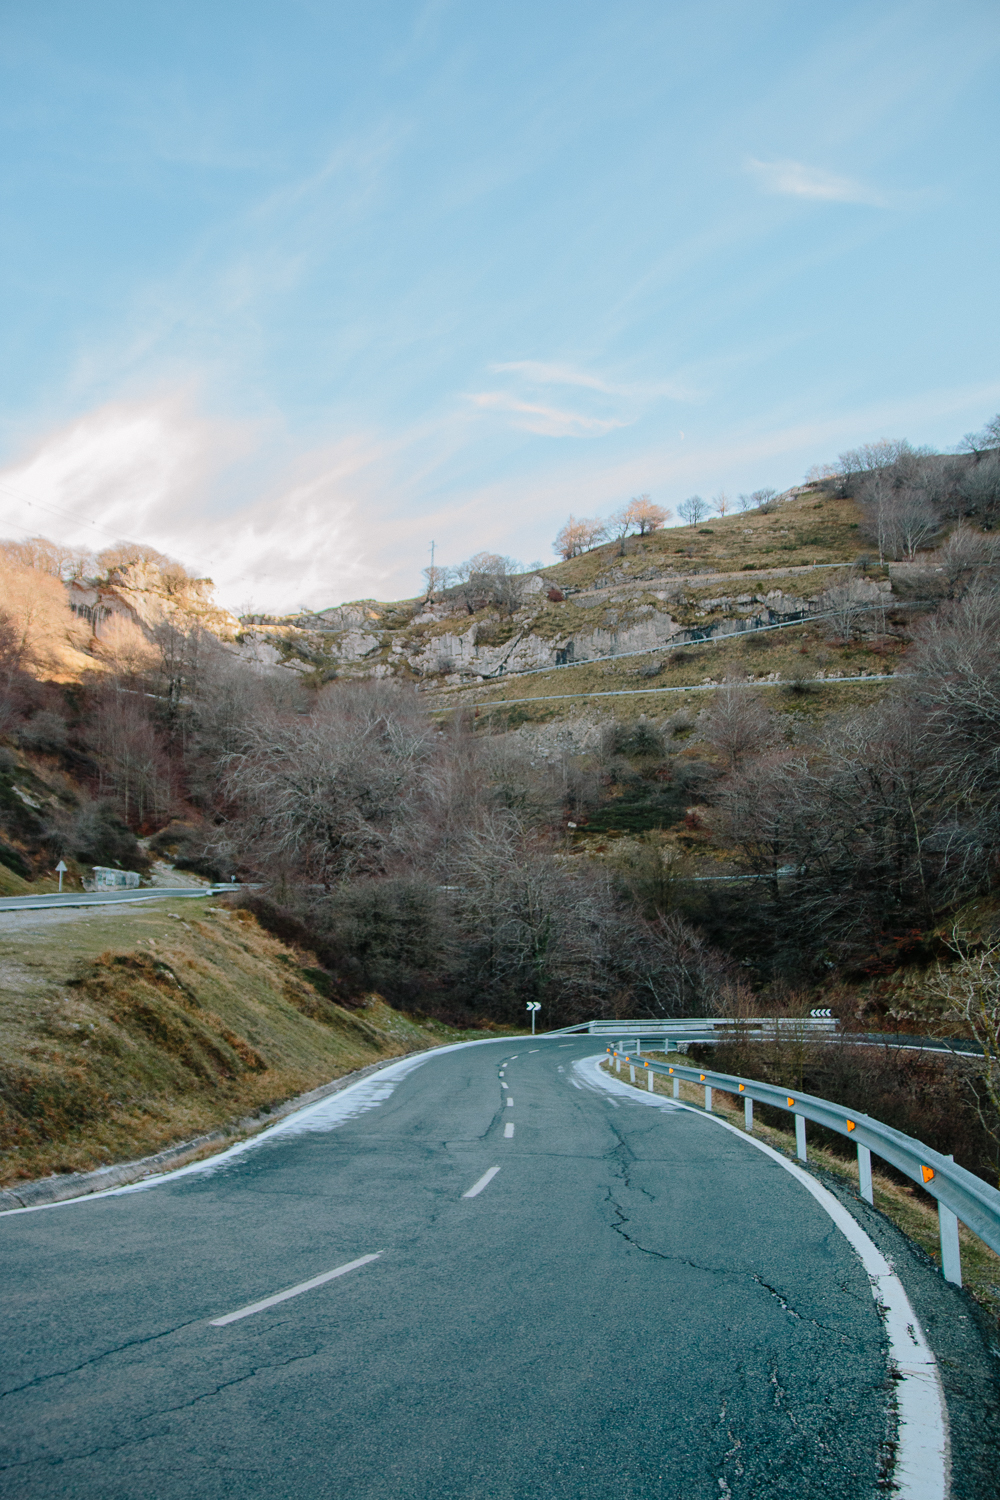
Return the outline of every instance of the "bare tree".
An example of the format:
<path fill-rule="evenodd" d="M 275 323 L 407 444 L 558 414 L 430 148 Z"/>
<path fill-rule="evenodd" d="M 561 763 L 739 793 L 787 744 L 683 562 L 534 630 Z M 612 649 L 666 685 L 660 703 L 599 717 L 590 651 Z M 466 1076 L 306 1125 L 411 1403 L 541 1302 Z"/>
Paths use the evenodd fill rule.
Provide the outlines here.
<path fill-rule="evenodd" d="M 955 484 L 959 513 L 974 516 L 986 529 L 995 530 L 1000 516 L 1000 453 L 995 449 L 977 455 L 974 462 L 967 464 L 958 476 Z"/>
<path fill-rule="evenodd" d="M 85 737 L 99 768 L 98 796 L 115 798 L 125 824 L 138 828 L 150 819 L 163 819 L 175 803 L 174 775 L 164 742 L 148 717 L 142 697 L 136 692 L 112 685 L 98 695 L 85 731 Z"/>
<path fill-rule="evenodd" d="M 183 564 L 147 544 L 120 540 L 97 554 L 96 563 L 102 574 L 110 581 L 123 580 L 129 569 L 144 564 L 155 566 L 167 580 L 188 581 L 189 575 Z"/>
<path fill-rule="evenodd" d="M 921 628 L 911 658 L 915 698 L 934 744 L 941 821 L 936 837 L 958 888 L 974 888 L 994 879 L 1000 835 L 1000 593 L 976 583 L 959 601 L 945 606 Z"/>
<path fill-rule="evenodd" d="M 727 495 L 723 490 L 718 495 L 714 497 L 712 504 L 716 514 L 723 518 L 732 510 L 732 503 Z"/>
<path fill-rule="evenodd" d="M 991 576 L 1000 582 L 1000 538 L 981 533 L 964 524 L 959 524 L 952 531 L 947 540 L 928 561 L 940 572 L 947 597 L 954 599 L 961 597 L 976 580 L 988 587 Z"/>
<path fill-rule="evenodd" d="M 827 588 L 820 597 L 821 612 L 828 617 L 828 632 L 831 637 L 852 641 L 866 631 L 880 633 L 884 628 L 884 603 L 880 591 L 873 590 L 871 585 L 849 570 L 831 577 Z"/>
<path fill-rule="evenodd" d="M 979 1119 L 990 1138 L 1000 1147 L 1000 944 L 995 940 L 979 943 L 956 927 L 950 943 L 958 961 L 947 967 L 939 963 L 930 987 L 931 992 L 944 1006 L 944 1020 L 958 1023 L 969 1037 L 981 1047 L 981 1060 L 967 1067 L 965 1075 L 972 1091 Z"/>
<path fill-rule="evenodd" d="M 916 485 L 904 483 L 894 469 L 888 467 L 873 471 L 865 476 L 856 489 L 858 502 L 865 518 L 866 531 L 878 548 L 880 565 L 888 558 L 913 557 L 919 548 L 934 538 L 941 530 L 940 512 L 925 490 Z"/>
<path fill-rule="evenodd" d="M 905 557 L 913 559 L 919 549 L 934 539 L 941 532 L 941 518 L 937 507 L 923 489 L 908 487 L 899 490 L 896 495 L 894 524 L 899 548 Z"/>
<path fill-rule="evenodd" d="M 434 594 L 442 591 L 447 587 L 451 580 L 453 570 L 445 566 L 433 564 L 424 568 L 422 572 L 426 585 L 425 599 L 429 602 L 433 599 Z"/>
<path fill-rule="evenodd" d="M 774 745 L 780 737 L 775 714 L 762 702 L 760 693 L 744 682 L 728 681 L 713 694 L 706 721 L 705 738 L 718 751 L 728 769 L 739 770 L 749 761 Z"/>
<path fill-rule="evenodd" d="M 645 493 L 632 499 L 624 509 L 624 513 L 640 535 L 645 535 L 662 527 L 671 517 L 671 511 L 653 503 L 650 496 Z"/>
<path fill-rule="evenodd" d="M 68 547 L 37 535 L 23 542 L 8 541 L 0 543 L 0 552 L 19 567 L 31 568 L 64 581 L 81 577 L 93 563 L 93 558 L 84 550 Z"/>
<path fill-rule="evenodd" d="M 670 517 L 670 512 L 654 504 L 648 494 L 635 497 L 617 511 L 611 518 L 609 526 L 619 544 L 619 553 L 623 554 L 625 538 L 633 531 L 637 531 L 641 536 L 660 528 Z"/>
<path fill-rule="evenodd" d="M 766 514 L 773 508 L 778 492 L 772 488 L 762 488 L 749 493 L 741 493 L 738 497 L 738 502 L 741 512 L 757 509 Z"/>
<path fill-rule="evenodd" d="M 486 607 L 497 608 L 502 615 L 512 615 L 522 603 L 521 564 L 509 557 L 481 551 L 455 569 L 455 577 L 462 585 L 467 610 L 471 615 Z"/>
<path fill-rule="evenodd" d="M 350 874 L 382 869 L 392 852 L 399 849 L 421 794 L 433 737 L 411 694 L 391 683 L 339 684 L 323 690 L 311 715 L 287 717 L 274 711 L 246 724 L 242 748 L 222 758 L 224 789 L 230 801 L 229 833 L 248 861 L 261 870 L 282 871 L 326 885 Z"/>
<path fill-rule="evenodd" d="M 681 503 L 678 507 L 678 514 L 681 519 L 691 526 L 697 526 L 709 513 L 709 507 L 700 495 L 693 495 Z"/>
<path fill-rule="evenodd" d="M 970 452 L 978 457 L 993 450 L 1000 449 L 1000 413 L 988 422 L 981 432 L 967 433 L 959 446 L 961 451 Z"/>
<path fill-rule="evenodd" d="M 567 560 L 582 554 L 600 543 L 606 537 L 606 525 L 598 519 L 578 519 L 571 515 L 568 520 L 558 533 L 553 544 L 553 549 L 558 555 Z"/>

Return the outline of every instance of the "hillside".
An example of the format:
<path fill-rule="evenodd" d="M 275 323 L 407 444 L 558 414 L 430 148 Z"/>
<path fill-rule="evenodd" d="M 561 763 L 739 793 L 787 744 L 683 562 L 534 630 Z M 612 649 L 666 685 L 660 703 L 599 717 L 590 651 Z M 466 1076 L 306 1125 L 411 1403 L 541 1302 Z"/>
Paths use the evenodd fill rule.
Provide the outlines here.
<path fill-rule="evenodd" d="M 240 640 L 270 650 L 272 658 L 321 680 L 336 675 L 372 675 L 412 681 L 426 689 L 475 684 L 555 666 L 668 647 L 694 630 L 714 633 L 787 618 L 817 605 L 832 576 L 863 554 L 857 506 L 814 484 L 780 497 L 771 510 L 716 518 L 698 527 L 671 528 L 598 546 L 585 554 L 519 577 L 516 608 L 502 610 L 470 598 L 460 585 L 431 597 L 388 604 L 362 600 L 303 617 L 258 617 L 245 623 Z M 889 589 L 888 570 L 869 572 L 872 591 Z"/>
<path fill-rule="evenodd" d="M 997 685 L 1000 681 L 1000 460 L 927 460 L 903 443 L 860 451 L 840 473 L 703 524 L 628 535 L 529 573 L 492 554 L 477 554 L 421 600 L 352 603 L 306 616 L 233 620 L 214 615 L 209 584 L 131 545 L 57 579 L 58 548 L 4 556 L 21 589 L 3 624 L 0 882 L 8 891 L 49 888 L 60 856 L 76 883 L 98 862 L 154 876 L 158 862 L 202 877 L 255 883 L 254 910 L 271 935 L 317 955 L 312 986 L 355 1016 L 371 999 L 454 1026 L 515 1025 L 537 1004 L 545 1027 L 611 1014 L 793 1013 L 829 1004 L 849 1027 L 978 1035 L 979 1019 L 961 1009 L 962 985 L 979 994 L 974 964 L 997 947 Z M 171 1120 L 189 1097 L 230 1116 L 254 1105 L 258 1078 L 287 1093 L 337 1065 L 330 1027 L 285 1039 L 207 990 L 195 1026 L 172 1016 L 168 1030 L 210 1070 L 195 1084 L 172 1082 Z M 153 1016 L 175 982 L 155 966 L 164 932 L 150 929 L 142 961 L 104 940 L 78 977 L 93 1008 L 111 994 Z M 54 1117 L 99 1111 L 89 1083 L 77 1100 L 78 1055 L 58 1047 L 37 1097 L 70 1100 Z M 226 918 L 214 915 L 183 962 L 238 976 L 244 960 L 225 943 Z M 996 1154 L 969 1098 L 956 1156 L 987 1173 Z M 62 629 L 88 662 L 85 671 L 54 673 L 44 646 Z M 263 936 L 250 984 L 282 995 Z M 25 1065 L 49 1044 L 22 1032 Z M 51 610 L 30 614 L 32 576 Z M 134 1127 L 149 1132 L 157 1104 Z"/>
<path fill-rule="evenodd" d="M 250 1114 L 267 1114 L 276 1104 L 367 1064 L 454 1038 L 453 1031 L 395 1013 L 375 997 L 351 1011 L 338 1004 L 333 981 L 311 956 L 264 933 L 250 913 L 204 899 L 130 907 L 0 914 L 0 1186 L 59 1172 L 77 1172 L 153 1153 Z"/>

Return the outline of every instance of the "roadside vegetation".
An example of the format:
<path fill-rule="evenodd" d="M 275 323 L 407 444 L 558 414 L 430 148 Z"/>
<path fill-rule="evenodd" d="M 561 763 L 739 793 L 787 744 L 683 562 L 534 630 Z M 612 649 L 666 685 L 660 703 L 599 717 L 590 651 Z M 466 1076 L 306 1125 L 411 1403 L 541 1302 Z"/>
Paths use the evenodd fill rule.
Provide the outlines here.
<path fill-rule="evenodd" d="M 265 933 L 251 914 L 204 898 L 128 907 L 21 912 L 0 921 L 0 1187 L 55 1173 L 76 1172 L 149 1154 L 252 1115 L 370 1063 L 469 1035 L 490 1034 L 479 1029 L 458 1033 L 428 1018 L 401 1015 L 373 995 L 347 1009 L 338 1003 L 335 982 L 310 953 Z"/>

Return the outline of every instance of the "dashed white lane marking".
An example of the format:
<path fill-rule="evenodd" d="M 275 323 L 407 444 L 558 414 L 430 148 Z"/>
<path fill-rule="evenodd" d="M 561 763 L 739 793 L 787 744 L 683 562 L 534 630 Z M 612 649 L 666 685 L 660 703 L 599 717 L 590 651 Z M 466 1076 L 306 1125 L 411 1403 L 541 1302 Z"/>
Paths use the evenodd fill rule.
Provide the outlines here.
<path fill-rule="evenodd" d="M 539 1049 L 531 1049 L 527 1055 L 533 1055 L 539 1051 Z"/>
<path fill-rule="evenodd" d="M 504 1132 L 504 1136 L 507 1140 L 513 1137 L 515 1128 L 513 1123 L 509 1123 L 505 1125 Z"/>
<path fill-rule="evenodd" d="M 513 1107 L 513 1099 L 510 1097 L 508 1097 L 506 1102 L 508 1107 Z"/>
<path fill-rule="evenodd" d="M 362 1257 L 335 1269 L 228 1314 L 211 1321 L 211 1326 L 221 1327 L 271 1307 L 342 1276 L 353 1270 L 378 1259 L 383 1252 L 377 1252 Z"/>
<path fill-rule="evenodd" d="M 509 1085 L 505 1082 L 501 1082 L 501 1088 L 505 1090 L 509 1089 Z"/>
<path fill-rule="evenodd" d="M 605 1057 L 600 1054 L 573 1064 L 587 1085 L 629 1097 L 629 1103 L 695 1114 L 732 1133 L 779 1164 L 809 1192 L 842 1232 L 862 1263 L 887 1334 L 891 1358 L 896 1367 L 895 1392 L 899 1423 L 894 1480 L 899 1500 L 945 1500 L 950 1491 L 951 1450 L 948 1412 L 937 1363 L 902 1283 L 891 1264 L 839 1200 L 806 1171 L 763 1142 L 717 1116 L 629 1087 L 599 1068 Z M 607 1103 L 617 1103 L 606 1094 Z"/>
<path fill-rule="evenodd" d="M 516 1054 L 507 1060 L 510 1061 L 516 1060 L 516 1059 L 520 1055 Z"/>
<path fill-rule="evenodd" d="M 483 1191 L 483 1190 L 499 1172 L 500 1166 L 494 1166 L 487 1170 L 479 1180 L 468 1190 L 461 1196 L 467 1200 L 473 1198 Z"/>

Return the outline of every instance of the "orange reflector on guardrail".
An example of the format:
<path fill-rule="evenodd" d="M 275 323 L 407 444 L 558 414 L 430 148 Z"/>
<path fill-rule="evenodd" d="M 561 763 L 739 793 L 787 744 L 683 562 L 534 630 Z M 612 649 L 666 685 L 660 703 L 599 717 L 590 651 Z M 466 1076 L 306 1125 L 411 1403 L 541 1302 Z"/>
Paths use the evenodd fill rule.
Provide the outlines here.
<path fill-rule="evenodd" d="M 739 1086 L 739 1091 L 741 1092 L 745 1091 L 745 1085 L 741 1084 Z"/>
<path fill-rule="evenodd" d="M 850 1120 L 846 1120 L 846 1127 L 848 1132 L 853 1131 L 856 1127 L 856 1123 Z"/>
<path fill-rule="evenodd" d="M 649 1065 L 648 1062 L 643 1062 L 643 1066 L 647 1068 L 648 1068 Z"/>
<path fill-rule="evenodd" d="M 674 1068 L 670 1067 L 668 1071 L 671 1075 L 674 1071 Z"/>
<path fill-rule="evenodd" d="M 706 1075 L 700 1075 L 700 1081 L 705 1081 Z"/>
<path fill-rule="evenodd" d="M 925 1165 L 921 1164 L 921 1173 L 925 1184 L 930 1182 L 935 1177 L 935 1170 Z"/>
<path fill-rule="evenodd" d="M 794 1106 L 795 1101 L 793 1097 L 787 1096 L 787 1103 L 789 1107 Z"/>

